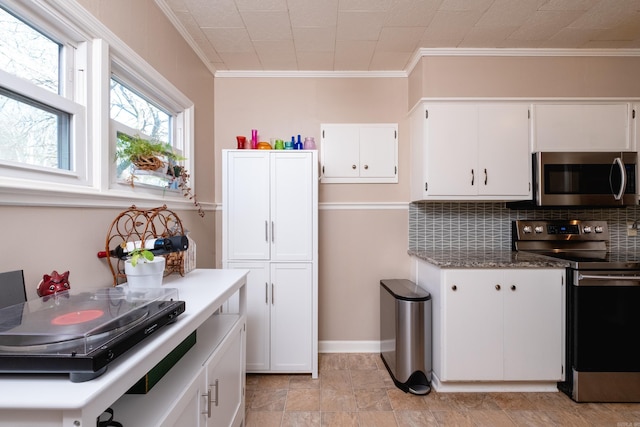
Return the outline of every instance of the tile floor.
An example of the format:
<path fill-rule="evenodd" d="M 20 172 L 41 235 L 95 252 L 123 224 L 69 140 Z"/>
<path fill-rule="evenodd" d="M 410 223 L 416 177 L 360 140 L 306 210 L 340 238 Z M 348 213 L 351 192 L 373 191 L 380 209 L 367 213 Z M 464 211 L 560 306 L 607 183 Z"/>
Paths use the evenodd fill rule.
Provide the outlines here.
<path fill-rule="evenodd" d="M 319 354 L 319 379 L 311 379 L 310 375 L 248 374 L 246 389 L 246 427 L 325 426 L 398 427 L 435 426 L 581 426 L 640 427 L 640 404 L 609 404 L 575 403 L 562 393 L 437 393 L 433 391 L 428 396 L 417 396 L 405 393 L 395 387 L 379 356 L 375 354 Z"/>

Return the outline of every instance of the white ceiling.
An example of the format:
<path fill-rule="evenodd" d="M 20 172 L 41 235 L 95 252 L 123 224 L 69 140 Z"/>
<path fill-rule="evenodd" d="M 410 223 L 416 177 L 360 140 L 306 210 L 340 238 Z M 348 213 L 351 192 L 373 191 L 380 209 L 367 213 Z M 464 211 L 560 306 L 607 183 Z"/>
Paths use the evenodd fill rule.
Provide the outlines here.
<path fill-rule="evenodd" d="M 551 49 L 640 49 L 640 0 L 155 0 L 212 70 L 335 71 L 405 71 L 420 48 L 526 48 Z"/>

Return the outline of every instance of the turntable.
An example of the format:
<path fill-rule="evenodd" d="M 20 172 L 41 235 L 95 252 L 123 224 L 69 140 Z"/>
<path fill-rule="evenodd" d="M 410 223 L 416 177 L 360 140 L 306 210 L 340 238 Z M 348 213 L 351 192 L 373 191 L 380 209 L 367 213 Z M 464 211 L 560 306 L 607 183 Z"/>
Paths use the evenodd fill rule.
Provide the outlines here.
<path fill-rule="evenodd" d="M 83 382 L 98 377 L 107 370 L 108 364 L 162 327 L 174 321 L 185 309 L 185 303 L 178 300 L 178 290 L 168 288 L 132 289 L 122 286 L 79 292 L 69 290 L 0 309 L 0 373 L 68 373 L 72 382 Z"/>

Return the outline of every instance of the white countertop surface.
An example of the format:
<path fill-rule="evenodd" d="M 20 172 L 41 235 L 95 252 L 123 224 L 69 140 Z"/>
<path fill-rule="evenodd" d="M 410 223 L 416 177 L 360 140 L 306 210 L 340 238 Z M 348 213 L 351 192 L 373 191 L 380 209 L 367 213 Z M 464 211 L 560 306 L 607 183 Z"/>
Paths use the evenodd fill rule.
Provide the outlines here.
<path fill-rule="evenodd" d="M 80 383 L 71 383 L 68 375 L 50 374 L 0 374 L 0 420 L 4 410 L 14 410 L 27 409 L 37 411 L 70 411 L 84 419 L 88 415 L 99 414 L 121 396 L 165 356 L 208 318 L 245 283 L 247 270 L 196 269 L 183 277 L 176 275 L 166 277 L 162 286 L 179 289 L 178 299 L 186 302 L 186 310 L 175 323 L 166 326 L 111 363 L 104 374 L 95 379 Z"/>

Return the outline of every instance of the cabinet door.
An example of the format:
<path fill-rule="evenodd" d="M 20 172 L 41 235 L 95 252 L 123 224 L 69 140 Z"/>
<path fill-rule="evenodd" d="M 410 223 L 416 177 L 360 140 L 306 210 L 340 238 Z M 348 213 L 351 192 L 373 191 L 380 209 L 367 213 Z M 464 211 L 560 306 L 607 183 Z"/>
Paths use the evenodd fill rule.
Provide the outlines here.
<path fill-rule="evenodd" d="M 357 126 L 342 124 L 335 125 L 322 125 L 322 174 L 323 178 L 355 178 L 359 177 L 359 144 L 360 138 L 359 129 Z"/>
<path fill-rule="evenodd" d="M 246 346 L 246 371 L 266 371 L 270 369 L 270 313 L 271 287 L 269 263 L 255 262 L 235 262 L 227 264 L 226 268 L 235 269 L 249 269 L 246 288 L 246 323 L 247 327 Z"/>
<path fill-rule="evenodd" d="M 427 106 L 426 135 L 424 158 L 426 171 L 427 196 L 463 196 L 476 195 L 480 177 L 477 170 L 477 147 L 478 109 L 476 104 L 431 104 Z"/>
<path fill-rule="evenodd" d="M 564 270 L 506 270 L 505 274 L 504 301 L 504 380 L 561 380 L 563 359 L 562 353 L 563 341 L 563 280 Z"/>
<path fill-rule="evenodd" d="M 176 402 L 174 408 L 167 419 L 163 420 L 159 427 L 177 427 L 190 426 L 197 427 L 206 426 L 206 403 L 203 397 L 207 395 L 206 373 L 204 369 L 201 369 L 198 374 L 196 380 L 194 380 Z"/>
<path fill-rule="evenodd" d="M 310 261 L 313 257 L 313 221 L 316 214 L 313 202 L 313 186 L 317 180 L 313 172 L 313 156 L 311 152 L 283 152 L 281 153 L 271 153 L 271 212 L 270 235 L 272 247 L 271 254 L 271 261 Z"/>
<path fill-rule="evenodd" d="M 360 129 L 360 152 L 359 165 L 360 177 L 365 178 L 395 178 L 397 175 L 397 127 L 393 126 L 369 126 L 363 125 Z"/>
<path fill-rule="evenodd" d="M 533 140 L 534 151 L 633 151 L 629 127 L 631 111 L 629 103 L 615 103 L 581 104 L 533 104 L 533 121 L 534 125 Z"/>
<path fill-rule="evenodd" d="M 244 382 L 243 353 L 243 339 L 244 330 L 241 328 L 233 333 L 222 346 L 220 350 L 220 356 L 216 355 L 214 360 L 209 361 L 206 366 L 207 372 L 207 386 L 211 393 L 210 409 L 211 415 L 207 420 L 207 426 L 236 426 L 242 421 L 244 408 L 243 391 Z"/>
<path fill-rule="evenodd" d="M 310 370 L 312 361 L 312 327 L 313 303 L 312 284 L 312 265 L 308 263 L 272 263 L 271 268 L 271 367 L 272 371 L 284 371 L 293 372 Z"/>
<path fill-rule="evenodd" d="M 503 364 L 502 297 L 501 272 L 493 270 L 452 270 L 444 272 L 445 286 L 442 293 L 444 298 L 442 339 L 443 343 L 443 373 L 437 373 L 442 381 L 468 381 L 501 380 L 503 376 Z"/>
<path fill-rule="evenodd" d="M 268 260 L 270 256 L 270 240 L 269 236 L 271 223 L 270 210 L 269 153 L 262 150 L 248 150 L 227 152 L 227 169 L 225 186 L 226 198 L 226 234 L 227 260 Z"/>
<path fill-rule="evenodd" d="M 480 104 L 479 109 L 478 134 L 478 191 L 479 195 L 498 196 L 516 196 L 527 198 L 531 195 L 531 158 L 529 150 L 529 106 L 525 104 Z"/>

